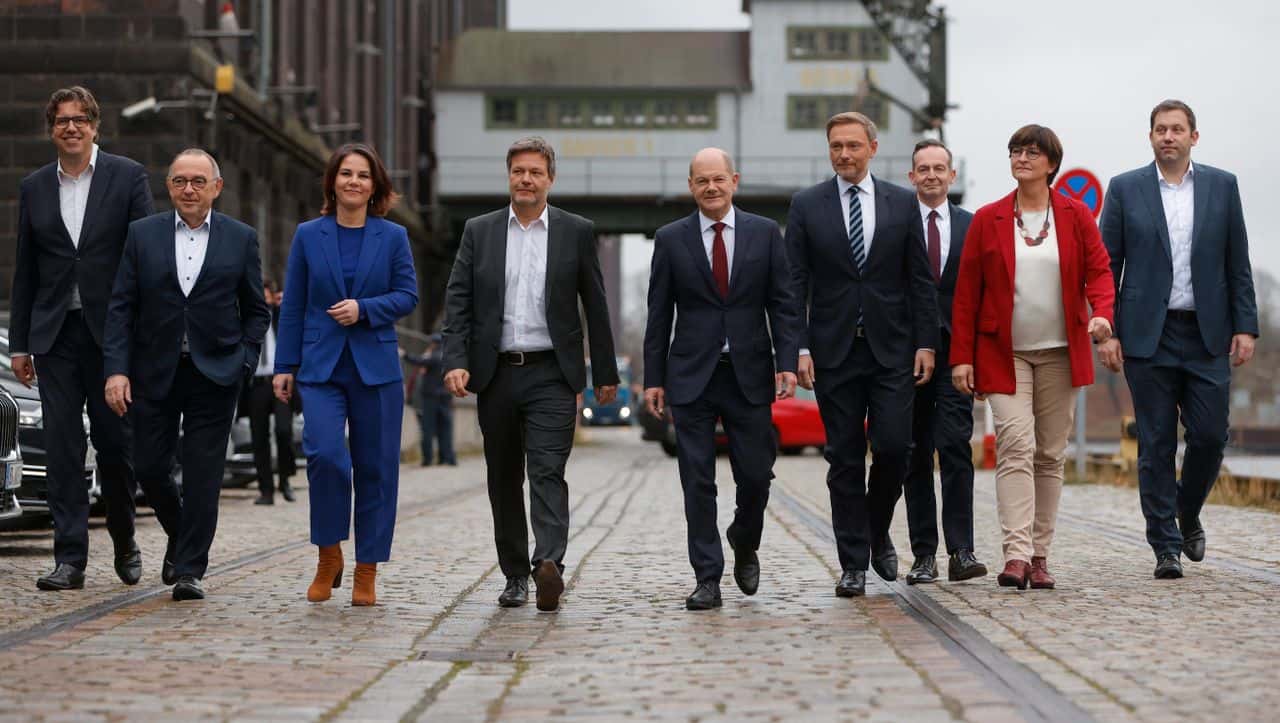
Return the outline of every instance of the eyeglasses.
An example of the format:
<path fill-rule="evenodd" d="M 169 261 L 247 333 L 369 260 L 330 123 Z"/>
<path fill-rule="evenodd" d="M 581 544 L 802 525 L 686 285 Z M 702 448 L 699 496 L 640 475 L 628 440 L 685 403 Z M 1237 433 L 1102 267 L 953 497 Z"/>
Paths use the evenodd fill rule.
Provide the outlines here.
<path fill-rule="evenodd" d="M 1040 149 L 1034 146 L 1028 146 L 1010 149 L 1009 156 L 1012 160 L 1024 155 L 1026 159 L 1034 161 L 1042 157 L 1043 153 Z"/>
<path fill-rule="evenodd" d="M 189 178 L 179 176 L 175 177 L 171 177 L 167 179 L 170 186 L 176 190 L 184 189 L 189 184 L 195 191 L 201 191 L 208 185 L 209 181 L 206 177 L 200 176 Z"/>
<path fill-rule="evenodd" d="M 79 115 L 75 116 L 59 116 L 54 119 L 54 128 L 64 129 L 73 124 L 79 127 L 88 127 L 94 120 L 86 115 Z"/>

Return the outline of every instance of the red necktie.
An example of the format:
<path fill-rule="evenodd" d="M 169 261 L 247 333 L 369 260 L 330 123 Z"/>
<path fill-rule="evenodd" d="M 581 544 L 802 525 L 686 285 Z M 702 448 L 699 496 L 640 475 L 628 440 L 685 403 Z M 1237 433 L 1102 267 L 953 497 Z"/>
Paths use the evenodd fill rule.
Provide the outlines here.
<path fill-rule="evenodd" d="M 940 232 L 937 225 L 938 212 L 934 210 L 928 215 L 927 244 L 927 253 L 931 270 L 935 283 L 939 283 L 941 270 L 941 253 Z"/>
<path fill-rule="evenodd" d="M 727 253 L 722 231 L 727 226 L 722 222 L 717 222 L 711 225 L 715 232 L 712 251 L 712 273 L 722 298 L 727 298 L 729 291 L 729 275 Z"/>

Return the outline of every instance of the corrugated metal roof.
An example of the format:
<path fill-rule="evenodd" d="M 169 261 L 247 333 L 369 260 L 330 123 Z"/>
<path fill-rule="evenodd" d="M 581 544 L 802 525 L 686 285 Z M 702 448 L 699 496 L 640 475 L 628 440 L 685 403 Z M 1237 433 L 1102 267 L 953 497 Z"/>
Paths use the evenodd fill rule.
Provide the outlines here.
<path fill-rule="evenodd" d="M 750 88 L 748 35 L 746 31 L 710 32 L 545 32 L 478 29 L 465 32 L 448 47 L 440 67 L 439 86 L 443 89 L 537 89 L 550 90 L 661 89 L 744 90 Z"/>

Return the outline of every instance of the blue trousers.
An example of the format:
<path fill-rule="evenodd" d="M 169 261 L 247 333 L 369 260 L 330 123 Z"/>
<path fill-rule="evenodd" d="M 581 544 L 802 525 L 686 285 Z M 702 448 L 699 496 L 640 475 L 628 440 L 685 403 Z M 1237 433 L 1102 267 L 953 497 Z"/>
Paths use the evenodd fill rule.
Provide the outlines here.
<path fill-rule="evenodd" d="M 299 383 L 304 405 L 303 451 L 307 459 L 312 543 L 321 546 L 332 545 L 349 538 L 354 488 L 356 561 L 368 563 L 386 562 L 389 558 L 395 523 L 398 487 L 399 457 L 404 396 L 400 382 L 371 386 L 363 384 L 349 350 L 345 348 L 327 384 Z M 349 428 L 350 450 L 343 433 Z"/>

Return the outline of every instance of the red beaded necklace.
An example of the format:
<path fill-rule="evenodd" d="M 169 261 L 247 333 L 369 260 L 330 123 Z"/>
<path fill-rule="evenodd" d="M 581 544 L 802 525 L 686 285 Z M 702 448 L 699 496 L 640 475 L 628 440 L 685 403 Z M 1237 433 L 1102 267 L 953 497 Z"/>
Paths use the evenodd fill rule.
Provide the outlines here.
<path fill-rule="evenodd" d="M 1051 215 L 1050 210 L 1051 204 L 1046 207 L 1044 223 L 1039 233 L 1034 239 L 1026 233 L 1020 209 L 1015 194 L 1014 205 L 1014 214 L 1019 233 L 1022 237 L 1025 243 L 1030 247 L 1034 247 L 1039 245 L 1047 238 L 1050 226 L 1050 219 Z"/>

